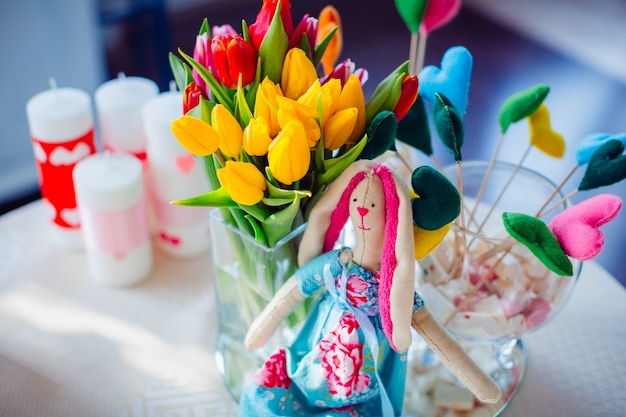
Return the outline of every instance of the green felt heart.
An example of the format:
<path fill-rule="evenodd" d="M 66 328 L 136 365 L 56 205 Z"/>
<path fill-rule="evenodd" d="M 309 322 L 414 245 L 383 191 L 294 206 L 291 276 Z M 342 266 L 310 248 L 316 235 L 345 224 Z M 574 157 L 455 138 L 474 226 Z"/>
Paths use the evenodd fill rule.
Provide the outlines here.
<path fill-rule="evenodd" d="M 616 183 L 626 178 L 626 155 L 623 155 L 624 149 L 624 142 L 613 138 L 597 149 L 597 150 L 592 156 L 588 164 L 583 177 L 577 188 L 582 191 L 589 190 Z"/>
<path fill-rule="evenodd" d="M 566 276 L 573 276 L 573 268 L 571 262 L 559 244 L 557 239 L 551 232 L 545 223 L 537 218 L 526 214 L 505 212 L 502 217 L 505 228 L 511 237 L 524 245 L 549 269 L 559 275 Z"/>
<path fill-rule="evenodd" d="M 381 155 L 388 150 L 395 150 L 395 144 L 397 125 L 397 120 L 395 114 L 390 111 L 385 110 L 378 113 L 373 119 L 367 131 L 368 139 L 367 143 L 364 148 L 359 157 L 361 159 L 373 159 Z"/>
<path fill-rule="evenodd" d="M 440 172 L 429 166 L 420 166 L 413 171 L 411 179 L 411 183 L 413 190 L 419 197 L 411 200 L 414 225 L 422 229 L 430 231 L 438 230 L 455 219 L 460 213 L 460 196 L 454 185 Z"/>
<path fill-rule="evenodd" d="M 464 140 L 464 125 L 462 117 L 456 108 L 446 96 L 440 93 L 435 93 L 435 99 L 433 107 L 435 126 L 439 136 L 443 143 L 451 152 L 457 162 L 462 160 L 461 148 Z"/>
<path fill-rule="evenodd" d="M 433 153 L 430 130 L 428 119 L 422 97 L 419 94 L 414 103 L 405 116 L 398 124 L 396 135 L 397 139 L 419 150 L 430 157 Z"/>
<path fill-rule="evenodd" d="M 506 132 L 510 125 L 529 116 L 536 111 L 543 102 L 550 90 L 549 86 L 542 84 L 538 84 L 527 89 L 512 95 L 506 99 L 500 108 L 498 118 L 502 133 Z"/>

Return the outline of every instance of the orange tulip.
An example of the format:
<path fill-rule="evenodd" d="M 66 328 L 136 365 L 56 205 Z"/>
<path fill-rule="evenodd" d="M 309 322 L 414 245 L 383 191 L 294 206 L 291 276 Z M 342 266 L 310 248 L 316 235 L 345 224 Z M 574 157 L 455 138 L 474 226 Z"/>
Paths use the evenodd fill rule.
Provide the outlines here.
<path fill-rule="evenodd" d="M 330 32 L 333 28 L 337 27 L 338 28 L 328 45 L 324 54 L 321 59 L 325 75 L 330 74 L 333 70 L 335 64 L 340 56 L 343 45 L 343 39 L 341 27 L 341 20 L 338 11 L 332 6 L 328 5 L 321 10 L 318 20 L 318 27 L 316 43 L 320 43 Z"/>

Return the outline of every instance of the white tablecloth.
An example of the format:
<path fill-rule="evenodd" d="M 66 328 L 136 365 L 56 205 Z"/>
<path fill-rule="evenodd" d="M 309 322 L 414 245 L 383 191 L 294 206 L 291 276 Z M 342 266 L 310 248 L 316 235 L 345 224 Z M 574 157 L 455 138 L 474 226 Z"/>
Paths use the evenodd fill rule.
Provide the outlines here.
<path fill-rule="evenodd" d="M 209 255 L 189 260 L 173 259 L 155 249 L 155 269 L 146 280 L 130 288 L 105 288 L 90 279 L 83 252 L 60 249 L 51 241 L 43 204 L 36 202 L 0 217 L 0 417 L 134 416 L 234 416 L 236 407 L 223 385 L 214 363 L 213 346 L 215 323 Z M 503 415 L 507 417 L 548 416 L 626 416 L 626 323 L 626 291 L 596 263 L 586 263 L 571 299 L 557 318 L 525 339 L 529 358 L 526 376 L 520 391 Z"/>

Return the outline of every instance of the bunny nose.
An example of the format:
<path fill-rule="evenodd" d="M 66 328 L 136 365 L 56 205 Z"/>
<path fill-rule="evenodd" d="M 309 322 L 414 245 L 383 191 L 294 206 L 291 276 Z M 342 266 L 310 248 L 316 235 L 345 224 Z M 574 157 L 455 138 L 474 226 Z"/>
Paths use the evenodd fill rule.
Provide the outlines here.
<path fill-rule="evenodd" d="M 357 207 L 357 210 L 361 217 L 363 217 L 370 211 L 367 208 L 363 207 Z"/>

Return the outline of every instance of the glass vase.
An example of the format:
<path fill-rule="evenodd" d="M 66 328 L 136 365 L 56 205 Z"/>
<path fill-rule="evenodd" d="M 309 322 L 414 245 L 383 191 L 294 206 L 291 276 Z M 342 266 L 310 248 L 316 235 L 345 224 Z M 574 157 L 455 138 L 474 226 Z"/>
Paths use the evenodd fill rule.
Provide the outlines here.
<path fill-rule="evenodd" d="M 221 210 L 213 210 L 210 215 L 212 251 L 212 269 L 215 286 L 217 321 L 217 334 L 215 350 L 216 363 L 227 387 L 234 399 L 238 401 L 245 385 L 251 381 L 254 373 L 277 347 L 290 344 L 297 333 L 300 324 L 306 317 L 309 304 L 305 303 L 299 305 L 263 347 L 252 351 L 245 348 L 244 339 L 249 327 L 273 297 L 276 292 L 294 273 L 297 268 L 297 252 L 306 223 L 294 229 L 272 247 L 268 247 L 255 240 L 253 236 L 229 223 L 225 218 Z"/>
<path fill-rule="evenodd" d="M 573 276 L 561 276 L 549 270 L 523 245 L 511 239 L 503 226 L 502 212 L 520 213 L 538 217 L 548 225 L 552 217 L 569 206 L 569 201 L 562 202 L 562 195 L 550 180 L 533 170 L 501 162 L 491 165 L 486 161 L 468 161 L 461 164 L 461 173 L 465 229 L 455 222 L 443 242 L 427 257 L 420 261 L 416 287 L 430 309 L 476 361 L 479 366 L 495 380 L 504 395 L 499 404 L 483 405 L 475 403 L 459 388 L 449 395 L 458 404 L 471 408 L 461 410 L 474 415 L 499 416 L 513 398 L 523 380 L 527 359 L 527 353 L 523 341 L 525 335 L 545 325 L 559 313 L 570 297 L 581 271 L 582 263 L 572 258 Z M 418 380 L 406 403 L 412 417 L 430 416 L 430 410 L 445 416 L 449 409 L 439 408 L 433 400 L 436 389 L 445 384 L 457 387 L 458 383 L 441 365 L 437 358 L 419 339 L 413 347 L 413 358 L 410 374 Z M 459 184 L 457 166 L 450 166 L 443 171 L 452 183 Z M 559 206 L 543 215 L 539 213 L 560 201 Z"/>

